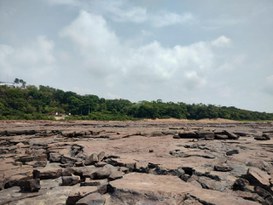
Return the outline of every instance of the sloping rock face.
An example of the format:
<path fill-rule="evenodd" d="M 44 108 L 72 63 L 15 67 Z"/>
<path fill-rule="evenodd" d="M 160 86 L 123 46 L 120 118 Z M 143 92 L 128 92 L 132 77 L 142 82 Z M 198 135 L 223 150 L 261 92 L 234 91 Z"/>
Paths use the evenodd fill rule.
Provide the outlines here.
<path fill-rule="evenodd" d="M 0 129 L 0 204 L 20 204 L 24 205 L 35 204 L 51 205 L 56 204 L 81 204 L 122 205 L 132 204 L 181 205 L 202 205 L 256 204 L 273 205 L 273 123 L 219 123 L 215 121 L 206 123 L 174 120 L 158 121 L 148 121 L 107 122 L 85 121 L 66 122 L 36 121 L 1 121 Z"/>

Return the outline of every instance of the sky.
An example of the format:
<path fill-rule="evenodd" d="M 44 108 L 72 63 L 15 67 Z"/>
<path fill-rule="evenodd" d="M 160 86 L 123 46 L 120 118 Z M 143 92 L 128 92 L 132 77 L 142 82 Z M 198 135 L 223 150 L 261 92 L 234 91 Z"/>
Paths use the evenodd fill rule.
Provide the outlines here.
<path fill-rule="evenodd" d="M 122 98 L 136 102 L 144 100 L 154 100 L 161 99 L 165 102 L 201 103 L 225 106 L 233 106 L 244 109 L 266 112 L 273 112 L 273 0 L 174 0 L 170 1 L 162 0 L 26 0 L 0 0 L 0 81 L 11 82 L 16 78 L 24 79 L 30 85 L 43 85 L 83 94 L 93 94 L 109 99 Z"/>

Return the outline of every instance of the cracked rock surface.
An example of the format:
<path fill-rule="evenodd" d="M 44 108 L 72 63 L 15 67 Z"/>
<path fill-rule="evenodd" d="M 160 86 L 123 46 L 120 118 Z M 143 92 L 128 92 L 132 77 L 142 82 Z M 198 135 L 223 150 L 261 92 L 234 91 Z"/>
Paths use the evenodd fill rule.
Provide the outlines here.
<path fill-rule="evenodd" d="M 165 120 L 146 120 L 144 121 L 105 122 L 97 121 L 0 121 L 0 204 L 19 204 L 23 205 L 36 204 L 52 205 L 71 204 L 131 205 L 138 204 L 207 205 L 227 205 L 232 204 L 247 205 L 258 204 L 273 205 L 273 122 L 250 122 L 244 123 L 212 120 L 201 121 Z"/>

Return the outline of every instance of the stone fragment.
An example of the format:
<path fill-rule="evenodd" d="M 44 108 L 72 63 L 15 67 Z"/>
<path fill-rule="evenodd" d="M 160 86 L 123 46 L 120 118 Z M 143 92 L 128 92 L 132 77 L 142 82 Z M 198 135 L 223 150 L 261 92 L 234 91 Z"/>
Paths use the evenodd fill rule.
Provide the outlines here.
<path fill-rule="evenodd" d="M 109 174 L 109 178 L 107 179 L 112 180 L 119 179 L 123 177 L 124 175 L 125 174 L 121 171 L 117 170 L 112 170 L 110 176 Z"/>
<path fill-rule="evenodd" d="M 235 191 L 239 191 L 237 190 L 241 191 L 245 191 L 249 190 L 249 181 L 246 179 L 242 178 L 238 178 L 238 180 L 237 178 L 232 187 L 232 189 Z"/>
<path fill-rule="evenodd" d="M 96 153 L 91 154 L 89 157 L 88 156 L 84 163 L 86 165 L 93 165 L 99 161 L 98 156 Z"/>
<path fill-rule="evenodd" d="M 59 161 L 63 164 L 68 164 L 68 166 L 73 166 L 75 162 L 79 161 L 77 159 L 77 158 L 67 156 L 63 156 L 62 154 L 61 159 L 61 161 Z"/>
<path fill-rule="evenodd" d="M 71 147 L 70 153 L 71 157 L 76 157 L 83 152 L 83 146 L 81 145 L 75 144 L 74 143 Z"/>
<path fill-rule="evenodd" d="M 104 205 L 105 203 L 105 199 L 101 194 L 97 193 L 93 193 L 91 194 L 90 194 L 84 197 L 78 201 L 77 200 L 76 205 Z"/>
<path fill-rule="evenodd" d="M 226 155 L 229 156 L 236 154 L 239 154 L 239 151 L 235 149 L 231 150 L 230 150 L 226 152 Z"/>
<path fill-rule="evenodd" d="M 246 176 L 248 180 L 250 183 L 251 184 L 257 186 L 259 185 L 266 186 L 270 187 L 270 177 L 271 179 L 270 175 L 269 175 L 265 172 L 261 170 L 260 169 L 255 167 L 250 167 L 252 168 L 249 168 L 247 172 L 247 176 Z"/>
<path fill-rule="evenodd" d="M 270 140 L 271 139 L 269 134 L 265 133 L 261 134 L 263 135 L 257 135 L 253 138 L 256 140 L 265 141 L 266 140 Z"/>
<path fill-rule="evenodd" d="M 100 168 L 91 174 L 90 177 L 92 179 L 104 179 L 109 177 L 114 169 L 116 169 L 111 165 L 105 165 L 104 167 Z"/>
<path fill-rule="evenodd" d="M 62 174 L 62 169 L 60 168 L 56 168 L 46 167 L 44 168 L 36 170 L 39 171 L 40 179 L 52 179 L 59 178 Z"/>
<path fill-rule="evenodd" d="M 66 201 L 66 205 L 75 205 L 77 201 L 78 201 L 82 198 L 88 195 L 89 194 L 91 194 L 97 192 L 97 187 L 91 186 L 82 186 L 84 187 L 79 187 L 75 189 L 72 190 L 68 195 L 68 197 Z"/>
<path fill-rule="evenodd" d="M 233 168 L 226 165 L 215 165 L 214 168 L 215 171 L 224 172 L 228 172 L 233 170 Z"/>
<path fill-rule="evenodd" d="M 229 138 L 227 135 L 219 134 L 215 134 L 215 139 L 221 140 L 225 140 Z"/>
<path fill-rule="evenodd" d="M 61 160 L 62 155 L 58 153 L 55 153 L 51 152 L 50 154 L 49 152 L 49 161 L 52 162 L 60 162 Z"/>
<path fill-rule="evenodd" d="M 72 186 L 80 182 L 81 180 L 82 179 L 78 176 L 62 176 L 62 181 L 61 185 L 64 186 Z"/>
<path fill-rule="evenodd" d="M 196 139 L 194 138 L 199 138 L 198 134 L 196 132 L 192 131 L 190 132 L 184 132 L 178 133 L 179 138 L 185 138 L 189 139 L 193 138 Z"/>
<path fill-rule="evenodd" d="M 239 135 L 237 135 L 232 132 L 224 130 L 223 133 L 224 134 L 228 136 L 228 139 L 232 139 L 235 140 L 239 139 Z"/>
<path fill-rule="evenodd" d="M 201 185 L 203 189 L 210 189 L 219 191 L 223 192 L 224 191 L 229 187 L 227 183 L 224 182 L 226 181 L 219 181 L 211 179 L 207 177 L 201 177 L 203 176 L 199 177 L 198 176 L 197 183 L 198 181 Z"/>
<path fill-rule="evenodd" d="M 21 192 L 37 192 L 39 191 L 41 187 L 40 184 L 40 180 L 38 179 L 29 179 L 27 180 L 23 180 L 19 182 L 19 184 Z"/>
<path fill-rule="evenodd" d="M 34 168 L 42 167 L 46 167 L 47 163 L 47 161 L 31 161 L 33 162 L 28 162 L 25 164 L 32 166 Z"/>
<path fill-rule="evenodd" d="M 105 152 L 103 151 L 99 153 L 97 157 L 98 157 L 98 160 L 99 162 L 103 160 L 105 156 Z"/>
<path fill-rule="evenodd" d="M 88 178 L 87 177 L 83 183 L 82 181 L 80 185 L 83 186 L 100 186 L 108 183 L 108 180 L 106 179 L 95 180 Z"/>
<path fill-rule="evenodd" d="M 197 132 L 198 138 L 202 138 L 208 140 L 213 140 L 215 138 L 215 134 L 212 132 L 206 132 L 202 131 L 204 132 Z"/>
<path fill-rule="evenodd" d="M 4 189 L 5 187 L 5 189 L 15 186 L 20 186 L 20 182 L 22 181 L 26 181 L 32 178 L 30 177 L 32 176 L 28 176 L 24 174 L 18 174 L 5 178 L 4 176 L 2 180 L 3 185 L 2 185 Z"/>

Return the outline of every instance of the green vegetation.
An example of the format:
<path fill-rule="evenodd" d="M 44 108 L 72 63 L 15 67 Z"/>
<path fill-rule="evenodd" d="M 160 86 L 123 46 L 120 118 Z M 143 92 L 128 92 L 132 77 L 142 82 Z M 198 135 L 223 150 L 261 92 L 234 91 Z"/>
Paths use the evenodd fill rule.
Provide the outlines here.
<path fill-rule="evenodd" d="M 14 86 L 10 86 L 4 85 L 0 86 L 0 119 L 54 119 L 55 113 L 70 115 L 66 119 L 101 120 L 124 120 L 148 118 L 167 118 L 188 119 L 221 118 L 239 120 L 273 120 L 273 113 L 256 112 L 244 110 L 233 107 L 224 107 L 212 105 L 196 104 L 186 104 L 181 102 L 177 103 L 169 102 L 163 102 L 160 100 L 150 102 L 146 101 L 135 103 L 122 99 L 108 99 L 100 98 L 95 95 L 79 95 L 73 92 L 67 92 L 46 86 L 26 86 L 26 82 L 19 79 L 15 79 Z"/>

